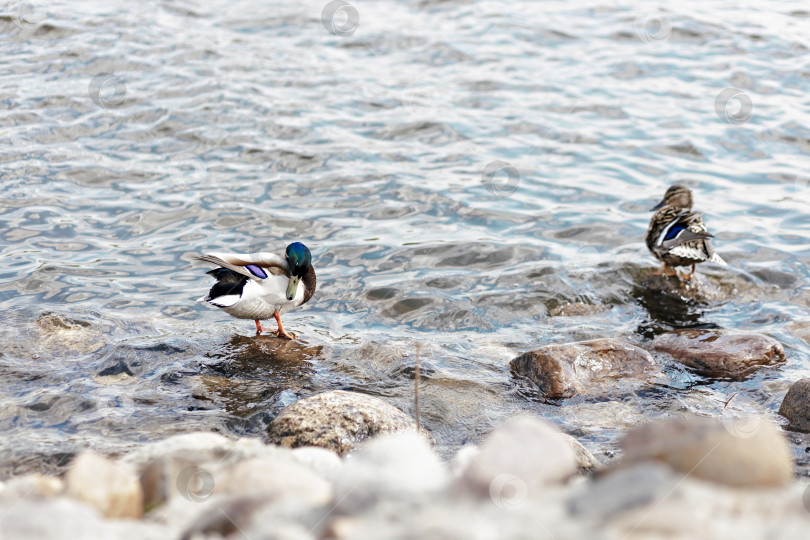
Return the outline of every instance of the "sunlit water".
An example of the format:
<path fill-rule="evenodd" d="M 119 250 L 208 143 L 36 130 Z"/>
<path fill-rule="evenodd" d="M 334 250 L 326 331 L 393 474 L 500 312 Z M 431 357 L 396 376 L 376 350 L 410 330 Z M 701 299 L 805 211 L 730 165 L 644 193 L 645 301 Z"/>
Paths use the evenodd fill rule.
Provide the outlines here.
<path fill-rule="evenodd" d="M 809 11 L 804 2 L 650 3 L 619 1 L 361 2 L 330 12 L 325 2 L 50 2 L 10 2 L 0 22 L 1 301 L 0 413 L 2 477 L 25 470 L 59 469 L 80 447 L 113 453 L 178 432 L 205 430 L 263 438 L 268 423 L 282 407 L 313 393 L 340 388 L 378 395 L 413 415 L 414 359 L 422 361 L 421 415 L 443 455 L 478 439 L 506 416 L 528 410 L 550 418 L 608 462 L 621 432 L 652 417 L 685 411 L 718 416 L 731 396 L 735 415 L 761 411 L 773 418 L 789 383 L 807 374 L 810 332 L 810 212 Z M 578 398 L 550 404 L 509 371 L 509 359 L 547 343 L 615 335 L 641 345 L 666 329 L 704 325 L 763 332 L 783 342 L 789 361 L 738 382 L 707 380 L 659 358 L 666 377 L 644 388 L 618 391 L 609 399 Z M 285 316 L 286 327 L 302 335 L 304 345 L 254 337 L 253 324 L 195 302 L 213 284 L 193 255 L 205 251 L 278 251 L 295 239 L 312 248 L 319 288 L 308 305 Z M 675 181 L 690 185 L 728 268 L 702 268 L 701 283 L 720 291 L 719 299 L 700 303 L 648 293 L 643 285 L 655 262 L 642 244 L 650 208 Z M 553 317 L 555 307 L 573 302 L 597 305 L 594 315 Z M 807 465 L 805 436 L 790 433 L 802 471 Z"/>

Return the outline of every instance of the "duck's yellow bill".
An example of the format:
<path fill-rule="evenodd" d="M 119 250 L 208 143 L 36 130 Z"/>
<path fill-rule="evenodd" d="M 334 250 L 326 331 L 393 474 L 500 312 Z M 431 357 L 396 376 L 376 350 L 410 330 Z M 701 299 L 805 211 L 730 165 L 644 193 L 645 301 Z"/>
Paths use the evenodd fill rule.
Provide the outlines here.
<path fill-rule="evenodd" d="M 287 300 L 293 300 L 297 291 L 298 284 L 301 278 L 294 276 L 290 277 L 286 293 Z"/>

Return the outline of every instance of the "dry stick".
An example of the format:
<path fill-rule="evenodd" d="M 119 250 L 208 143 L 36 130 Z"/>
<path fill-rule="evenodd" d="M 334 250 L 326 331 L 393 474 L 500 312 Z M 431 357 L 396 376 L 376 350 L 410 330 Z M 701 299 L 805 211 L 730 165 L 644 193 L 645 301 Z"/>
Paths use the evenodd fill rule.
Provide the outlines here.
<path fill-rule="evenodd" d="M 734 398 L 738 393 L 739 392 L 735 392 L 729 399 L 725 404 L 721 412 L 721 416 L 723 413 Z"/>
<path fill-rule="evenodd" d="M 417 343 L 416 346 L 415 369 L 414 395 L 415 401 L 415 415 L 417 430 L 417 432 L 421 432 L 420 414 L 419 407 L 419 390 L 420 368 L 420 361 L 421 343 Z"/>

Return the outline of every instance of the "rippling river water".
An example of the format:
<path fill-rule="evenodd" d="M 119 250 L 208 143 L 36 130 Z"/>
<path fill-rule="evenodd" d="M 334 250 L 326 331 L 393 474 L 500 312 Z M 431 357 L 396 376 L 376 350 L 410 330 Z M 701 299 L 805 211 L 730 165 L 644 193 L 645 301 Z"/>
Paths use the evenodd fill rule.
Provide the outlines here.
<path fill-rule="evenodd" d="M 507 415 L 530 410 L 555 420 L 604 460 L 611 460 L 619 434 L 647 418 L 687 410 L 715 416 L 733 394 L 739 414 L 759 411 L 773 417 L 790 383 L 808 373 L 810 329 L 810 166 L 810 65 L 807 3 L 782 1 L 653 3 L 620 1 L 355 2 L 349 6 L 316 2 L 63 2 L 10 2 L 0 20 L 0 254 L 2 474 L 59 467 L 80 447 L 116 454 L 145 441 L 192 429 L 263 438 L 268 421 L 285 405 L 326 389 L 350 389 L 380 396 L 412 415 L 415 344 L 422 344 L 422 418 L 444 454 L 479 438 Z M 737 382 L 711 380 L 670 366 L 662 383 L 610 399 L 547 403 L 509 370 L 509 359 L 546 343 L 613 335 L 641 345 L 664 330 L 701 325 L 765 332 L 784 343 L 789 362 Z M 254 337 L 253 324 L 195 302 L 212 284 L 193 255 L 205 251 L 277 251 L 297 239 L 313 251 L 319 289 L 306 306 L 285 316 L 285 326 L 301 334 L 304 344 Z M 703 267 L 700 280 L 724 292 L 719 302 L 660 302 L 641 285 L 655 263 L 642 242 L 651 207 L 675 181 L 690 185 L 728 268 Z M 595 306 L 589 316 L 554 316 L 557 307 L 576 302 Z M 807 438 L 791 433 L 800 469 L 807 470 Z"/>

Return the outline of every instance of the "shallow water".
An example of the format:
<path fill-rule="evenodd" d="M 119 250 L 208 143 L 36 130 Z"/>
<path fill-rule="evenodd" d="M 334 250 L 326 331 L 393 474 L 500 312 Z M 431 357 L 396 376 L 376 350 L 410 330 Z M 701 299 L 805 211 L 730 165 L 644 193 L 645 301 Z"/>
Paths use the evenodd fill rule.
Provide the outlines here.
<path fill-rule="evenodd" d="M 380 396 L 413 414 L 414 358 L 422 361 L 421 417 L 445 456 L 517 411 L 535 411 L 561 424 L 606 462 L 613 457 L 620 432 L 648 418 L 687 410 L 718 416 L 728 400 L 735 415 L 761 411 L 774 418 L 783 394 L 809 368 L 810 198 L 807 11 L 800 2 L 669 3 L 660 11 L 637 1 L 357 3 L 323 23 L 324 2 L 208 2 L 11 2 L 0 22 L 0 156 L 2 356 L 0 360 L 0 473 L 60 468 L 80 447 L 113 453 L 177 432 L 204 430 L 259 437 L 282 406 L 327 389 L 351 389 Z M 530 385 L 510 375 L 509 359 L 546 343 L 613 335 L 640 344 L 671 328 L 704 325 L 764 332 L 784 343 L 789 362 L 736 382 L 707 379 L 662 361 L 663 375 L 655 384 L 600 400 L 581 398 L 546 404 Z M 285 316 L 285 325 L 302 335 L 304 345 L 253 336 L 253 324 L 195 302 L 212 284 L 193 256 L 201 251 L 277 251 L 297 239 L 313 250 L 319 288 L 308 305 Z M 675 181 L 690 185 L 728 268 L 703 267 L 698 300 L 650 291 L 647 275 L 656 264 L 642 243 L 650 208 Z M 552 317 L 553 309 L 574 301 L 598 306 L 593 315 Z M 800 472 L 808 472 L 810 439 L 791 433 Z"/>

